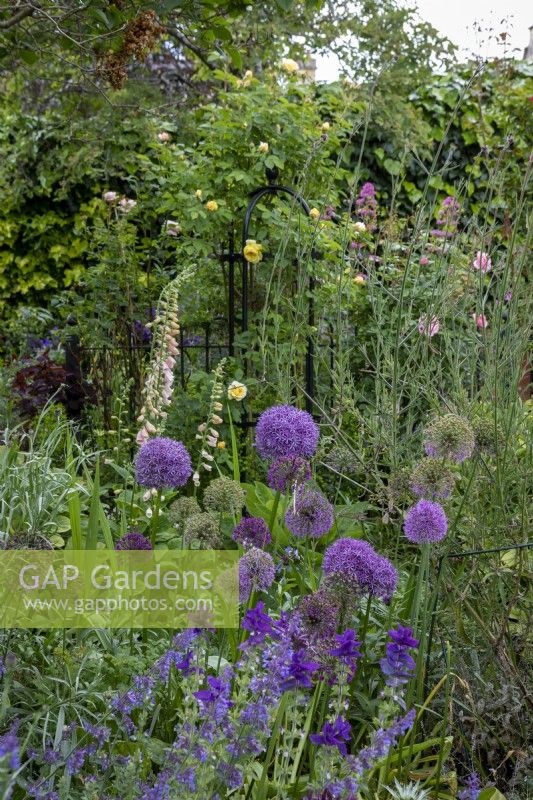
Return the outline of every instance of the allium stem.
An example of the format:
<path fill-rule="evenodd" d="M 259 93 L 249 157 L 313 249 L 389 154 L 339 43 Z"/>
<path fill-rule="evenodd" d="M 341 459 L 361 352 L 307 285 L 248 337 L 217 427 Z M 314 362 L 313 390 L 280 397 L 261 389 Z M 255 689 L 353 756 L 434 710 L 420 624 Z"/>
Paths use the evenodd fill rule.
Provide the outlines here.
<path fill-rule="evenodd" d="M 277 514 L 281 496 L 281 492 L 278 490 L 275 495 L 272 509 L 269 522 L 269 527 L 273 537 L 275 542 L 275 529 L 277 517 Z"/>
<path fill-rule="evenodd" d="M 158 489 L 155 499 L 150 529 L 150 536 L 151 540 L 152 548 L 155 549 L 156 537 L 158 529 L 159 523 L 159 513 L 161 504 L 162 490 Z"/>
<path fill-rule="evenodd" d="M 423 684 L 425 641 L 427 630 L 427 607 L 429 603 L 428 578 L 429 579 L 430 543 L 423 543 L 421 546 L 421 557 L 411 615 L 412 628 L 415 635 L 420 641 L 416 662 L 416 676 L 417 696 L 420 692 Z M 413 684 L 411 684 L 409 689 L 407 705 L 409 706 L 412 699 L 413 691 Z M 422 605 L 422 619 L 420 629 L 418 627 L 420 615 L 420 609 Z"/>

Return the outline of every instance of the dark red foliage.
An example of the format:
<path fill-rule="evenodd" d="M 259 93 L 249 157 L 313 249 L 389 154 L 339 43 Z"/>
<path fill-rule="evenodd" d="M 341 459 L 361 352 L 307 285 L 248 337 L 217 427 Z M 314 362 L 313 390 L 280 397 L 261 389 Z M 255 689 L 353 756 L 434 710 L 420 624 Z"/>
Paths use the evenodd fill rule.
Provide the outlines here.
<path fill-rule="evenodd" d="M 64 386 L 66 379 L 66 372 L 64 367 L 54 362 L 46 352 L 20 368 L 14 377 L 11 388 L 18 412 L 24 417 L 32 417 L 41 410 L 52 397 L 58 402 L 65 402 Z"/>

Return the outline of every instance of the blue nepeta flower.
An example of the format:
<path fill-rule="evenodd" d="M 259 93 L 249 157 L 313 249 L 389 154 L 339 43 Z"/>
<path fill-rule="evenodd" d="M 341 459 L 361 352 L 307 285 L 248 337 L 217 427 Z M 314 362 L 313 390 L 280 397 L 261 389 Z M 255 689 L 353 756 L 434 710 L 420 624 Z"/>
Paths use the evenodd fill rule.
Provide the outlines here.
<path fill-rule="evenodd" d="M 312 474 L 309 462 L 305 459 L 298 456 L 287 456 L 276 460 L 271 465 L 268 471 L 267 482 L 271 489 L 284 493 L 292 491 L 300 485 L 310 480 Z"/>
<path fill-rule="evenodd" d="M 241 602 L 246 602 L 250 596 L 253 590 L 260 590 L 265 591 L 269 589 L 273 582 L 275 577 L 275 566 L 271 555 L 258 548 L 253 547 L 242 556 L 239 562 L 239 594 Z"/>
<path fill-rule="evenodd" d="M 261 414 L 256 427 L 255 445 L 260 457 L 267 459 L 277 459 L 289 456 L 300 456 L 308 459 L 314 455 L 319 440 L 319 429 L 309 413 L 289 405 L 280 405 L 271 407 Z"/>
<path fill-rule="evenodd" d="M 136 480 L 142 486 L 153 488 L 176 488 L 184 486 L 192 473 L 192 468 L 190 456 L 186 448 L 181 442 L 165 437 L 156 437 L 145 442 L 138 452 L 135 460 Z"/>
<path fill-rule="evenodd" d="M 115 550 L 151 550 L 153 549 L 150 541 L 142 534 L 136 531 L 130 531 L 117 540 L 115 546 Z"/>
<path fill-rule="evenodd" d="M 233 531 L 232 538 L 244 547 L 250 547 L 265 548 L 271 541 L 271 534 L 267 523 L 261 517 L 243 517 Z"/>
<path fill-rule="evenodd" d="M 404 523 L 404 531 L 406 538 L 410 541 L 421 544 L 441 541 L 446 535 L 448 525 L 446 515 L 443 508 L 439 503 L 422 499 L 407 512 Z"/>
<path fill-rule="evenodd" d="M 344 718 L 339 716 L 334 722 L 326 722 L 323 727 L 321 733 L 310 734 L 309 738 L 312 743 L 318 745 L 322 745 L 330 747 L 337 747 L 342 756 L 347 755 L 347 749 L 346 742 L 350 740 L 351 736 L 351 728 L 349 724 Z"/>
<path fill-rule="evenodd" d="M 285 523 L 289 531 L 299 538 L 313 537 L 317 538 L 329 532 L 334 522 L 334 509 L 330 502 L 318 492 L 312 491 L 304 488 L 297 492 L 294 500 L 285 515 Z"/>
<path fill-rule="evenodd" d="M 7 758 L 8 767 L 12 770 L 17 770 L 20 766 L 20 744 L 17 736 L 18 722 L 16 722 L 7 732 L 0 737 L 0 759 Z"/>

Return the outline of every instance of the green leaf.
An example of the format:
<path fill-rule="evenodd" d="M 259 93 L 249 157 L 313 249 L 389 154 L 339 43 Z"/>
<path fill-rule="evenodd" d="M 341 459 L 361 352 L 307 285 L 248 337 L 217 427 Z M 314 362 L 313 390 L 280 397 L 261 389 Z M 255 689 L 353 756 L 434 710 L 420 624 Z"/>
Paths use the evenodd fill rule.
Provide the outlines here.
<path fill-rule="evenodd" d="M 490 787 L 481 791 L 478 796 L 478 800 L 506 800 L 505 796 L 495 787 Z"/>

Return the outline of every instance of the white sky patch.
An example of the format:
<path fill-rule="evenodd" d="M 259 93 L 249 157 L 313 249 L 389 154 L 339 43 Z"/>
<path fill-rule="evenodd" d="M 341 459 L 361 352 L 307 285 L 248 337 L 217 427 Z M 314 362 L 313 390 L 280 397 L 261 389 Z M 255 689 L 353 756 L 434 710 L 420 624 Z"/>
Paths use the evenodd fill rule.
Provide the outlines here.
<path fill-rule="evenodd" d="M 459 47 L 458 56 L 460 60 L 467 60 L 473 57 L 490 58 L 507 56 L 521 59 L 529 40 L 529 27 L 533 25 L 533 5 L 531 0 L 403 0 L 406 5 L 417 5 L 421 19 L 431 23 L 441 34 L 447 37 Z M 317 55 L 317 79 L 324 81 L 336 80 L 339 73 L 338 61 L 334 55 Z M 506 33 L 505 41 L 499 34 Z"/>

